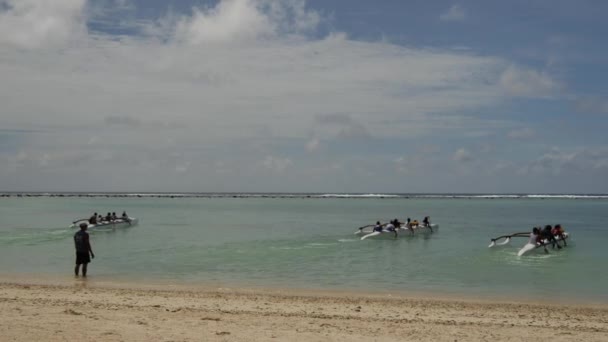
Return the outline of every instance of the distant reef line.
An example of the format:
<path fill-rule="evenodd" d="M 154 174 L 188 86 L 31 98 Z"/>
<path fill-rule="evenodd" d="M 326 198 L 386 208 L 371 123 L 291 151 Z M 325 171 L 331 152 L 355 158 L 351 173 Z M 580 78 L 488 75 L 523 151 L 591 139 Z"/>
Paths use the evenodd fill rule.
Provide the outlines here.
<path fill-rule="evenodd" d="M 0 197 L 6 198 L 15 197 L 57 197 L 61 198 L 68 197 L 95 198 L 95 197 L 118 198 L 237 198 L 279 198 L 284 199 L 288 198 L 301 199 L 305 198 L 316 199 L 608 199 L 608 194 L 448 194 L 437 194 L 377 193 L 236 193 L 232 192 L 220 193 L 151 193 L 141 192 L 137 193 L 133 192 L 118 193 L 114 192 L 0 192 Z"/>

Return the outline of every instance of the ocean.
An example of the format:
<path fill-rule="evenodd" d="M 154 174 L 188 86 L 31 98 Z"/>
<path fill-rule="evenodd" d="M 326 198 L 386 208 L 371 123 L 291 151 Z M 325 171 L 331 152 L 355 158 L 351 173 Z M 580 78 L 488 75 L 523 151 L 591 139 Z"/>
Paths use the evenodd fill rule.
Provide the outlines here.
<path fill-rule="evenodd" d="M 439 195 L 409 194 L 21 194 L 11 193 L 0 196 L 0 273 L 73 277 L 74 252 L 71 222 L 98 213 L 125 211 L 140 220 L 137 226 L 117 230 L 90 231 L 92 247 L 96 255 L 88 269 L 91 279 L 121 280 L 221 286 L 396 292 L 405 293 L 438 293 L 485 297 L 547 299 L 558 298 L 608 303 L 608 273 L 605 265 L 608 255 L 608 195 L 478 195 L 456 194 Z M 528 239 L 513 240 L 509 247 L 489 249 L 490 239 L 504 234 L 531 230 L 532 226 L 561 224 L 571 235 L 567 248 L 520 257 L 516 253 Z M 441 227 L 437 233 L 382 240 L 362 240 L 354 234 L 358 227 L 397 218 L 403 221 L 408 217 L 421 221 L 425 215 Z"/>

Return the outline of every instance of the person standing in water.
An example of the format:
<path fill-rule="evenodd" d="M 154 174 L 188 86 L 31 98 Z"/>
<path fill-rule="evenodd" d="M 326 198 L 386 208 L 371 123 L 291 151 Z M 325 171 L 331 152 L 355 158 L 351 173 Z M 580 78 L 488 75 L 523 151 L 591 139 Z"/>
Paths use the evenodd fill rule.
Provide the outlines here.
<path fill-rule="evenodd" d="M 80 230 L 74 236 L 74 240 L 76 252 L 76 264 L 74 272 L 76 276 L 78 276 L 80 267 L 82 264 L 82 273 L 83 277 L 87 277 L 87 266 L 91 259 L 95 257 L 91 247 L 89 239 L 89 234 L 86 232 L 88 224 L 84 223 L 80 223 Z"/>

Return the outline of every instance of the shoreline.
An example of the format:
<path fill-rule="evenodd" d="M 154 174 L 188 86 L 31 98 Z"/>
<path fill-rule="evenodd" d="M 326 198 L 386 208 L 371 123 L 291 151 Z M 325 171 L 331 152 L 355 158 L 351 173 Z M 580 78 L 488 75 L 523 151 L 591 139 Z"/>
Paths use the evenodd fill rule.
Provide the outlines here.
<path fill-rule="evenodd" d="M 470 293 L 460 292 L 456 290 L 431 290 L 381 289 L 366 290 L 357 288 L 321 288 L 299 287 L 253 283 L 236 283 L 217 281 L 208 282 L 196 280 L 182 280 L 178 281 L 162 278 L 125 276 L 109 277 L 92 274 L 88 278 L 76 277 L 69 275 L 36 274 L 24 273 L 0 273 L 0 285 L 33 286 L 84 286 L 96 288 L 139 290 L 170 291 L 183 292 L 202 292 L 229 291 L 241 293 L 282 294 L 327 297 L 353 297 L 379 299 L 439 300 L 449 302 L 464 302 L 484 304 L 515 304 L 599 308 L 608 309 L 608 301 L 604 298 L 578 297 L 552 297 L 548 298 L 522 294 Z"/>
<path fill-rule="evenodd" d="M 608 333 L 608 305 L 591 305 L 489 301 L 455 297 L 448 299 L 435 296 L 421 297 L 386 294 L 286 289 L 271 289 L 145 284 L 91 280 L 79 278 L 65 279 L 56 282 L 36 277 L 8 280 L 3 276 L 0 282 L 0 334 L 9 340 L 72 340 L 77 339 L 118 341 L 125 340 L 236 341 L 265 341 L 271 339 L 290 341 L 361 341 L 378 340 L 395 341 L 412 340 L 421 341 L 454 340 L 477 341 L 492 339 L 505 340 L 522 340 L 534 336 L 534 340 L 569 341 L 573 340 L 602 341 Z"/>

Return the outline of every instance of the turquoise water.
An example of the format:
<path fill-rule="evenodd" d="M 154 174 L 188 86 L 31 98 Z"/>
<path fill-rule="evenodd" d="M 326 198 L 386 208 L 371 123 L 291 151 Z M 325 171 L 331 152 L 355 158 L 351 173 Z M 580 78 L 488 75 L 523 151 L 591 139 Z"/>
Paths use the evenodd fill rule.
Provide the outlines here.
<path fill-rule="evenodd" d="M 608 275 L 605 264 L 608 254 L 608 199 L 470 198 L 270 198 L 260 197 L 236 198 L 227 196 L 202 198 L 108 197 L 0 197 L 0 272 L 71 276 L 74 258 L 72 236 L 75 231 L 67 228 L 71 221 L 89 216 L 93 212 L 124 211 L 140 219 L 139 225 L 131 228 L 91 232 L 91 241 L 96 257 L 90 267 L 90 274 L 97 279 L 153 279 L 189 284 L 213 284 L 323 289 L 384 290 L 514 296 L 560 296 L 608 302 Z M 570 247 L 547 254 L 540 253 L 519 258 L 516 253 L 526 240 L 514 241 L 511 247 L 494 250 L 488 249 L 489 239 L 506 233 L 530 230 L 531 226 L 561 223 L 571 235 Z M 361 240 L 353 234 L 357 227 L 380 220 L 410 217 L 420 219 L 428 215 L 441 227 L 437 234 L 401 238 L 396 240 Z"/>

